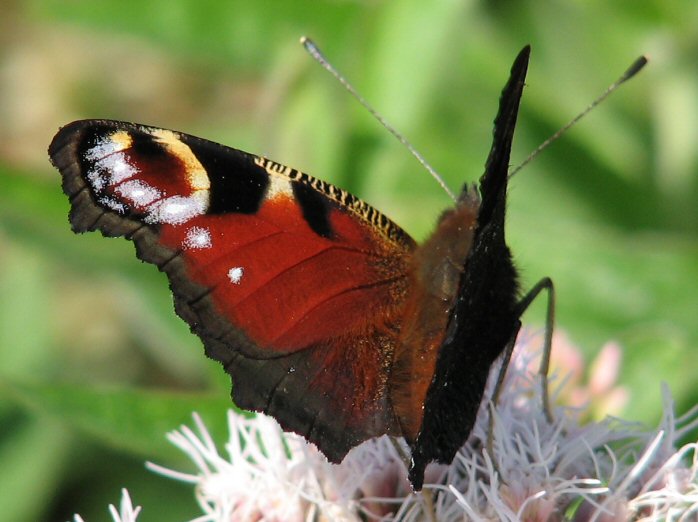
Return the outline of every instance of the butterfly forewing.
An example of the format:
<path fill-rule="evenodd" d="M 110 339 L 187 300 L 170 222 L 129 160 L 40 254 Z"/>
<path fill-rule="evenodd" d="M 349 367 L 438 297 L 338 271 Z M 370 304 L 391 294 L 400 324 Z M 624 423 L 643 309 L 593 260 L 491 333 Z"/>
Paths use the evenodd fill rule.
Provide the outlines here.
<path fill-rule="evenodd" d="M 396 225 L 354 196 L 305 174 L 266 159 L 181 133 L 123 122 L 88 120 L 71 123 L 58 133 L 49 150 L 52 161 L 62 173 L 64 190 L 72 202 L 70 220 L 75 231 L 99 230 L 107 236 L 125 236 L 135 242 L 138 256 L 167 272 L 178 313 L 204 341 L 208 355 L 220 361 L 233 378 L 233 397 L 239 407 L 272 413 L 287 429 L 299 432 L 318 444 L 332 460 L 340 460 L 356 443 L 378 434 L 398 432 L 387 396 L 387 373 L 396 340 L 396 324 L 407 289 L 407 274 L 414 241 Z"/>

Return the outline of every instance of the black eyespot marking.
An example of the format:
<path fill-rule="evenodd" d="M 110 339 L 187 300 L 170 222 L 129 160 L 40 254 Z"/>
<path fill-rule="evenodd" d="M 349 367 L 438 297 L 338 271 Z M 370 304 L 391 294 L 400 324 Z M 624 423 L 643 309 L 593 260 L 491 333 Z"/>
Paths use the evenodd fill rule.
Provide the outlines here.
<path fill-rule="evenodd" d="M 183 135 L 181 139 L 191 150 L 206 171 L 210 184 L 210 201 L 209 214 L 219 214 L 232 212 L 247 214 L 254 214 L 261 208 L 269 182 L 269 176 L 263 168 L 255 164 L 249 156 L 239 151 L 210 142 Z"/>

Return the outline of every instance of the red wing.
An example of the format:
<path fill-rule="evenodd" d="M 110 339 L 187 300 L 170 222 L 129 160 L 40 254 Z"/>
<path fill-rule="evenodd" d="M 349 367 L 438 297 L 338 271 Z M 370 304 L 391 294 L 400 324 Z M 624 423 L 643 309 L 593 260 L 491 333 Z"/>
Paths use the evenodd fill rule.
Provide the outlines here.
<path fill-rule="evenodd" d="M 358 442 L 383 433 L 399 433 L 386 389 L 407 287 L 407 273 L 414 242 L 393 222 L 350 194 L 300 172 L 256 156 L 184 134 L 122 122 L 89 120 L 72 123 L 59 131 L 49 149 L 51 160 L 63 175 L 63 187 L 72 204 L 70 218 L 74 231 L 100 230 L 104 235 L 127 237 L 135 242 L 138 257 L 167 273 L 178 313 L 204 341 L 207 355 L 221 362 L 233 380 L 233 399 L 239 407 L 273 414 L 286 429 L 296 431 L 316 443 L 331 460 L 338 461 Z"/>

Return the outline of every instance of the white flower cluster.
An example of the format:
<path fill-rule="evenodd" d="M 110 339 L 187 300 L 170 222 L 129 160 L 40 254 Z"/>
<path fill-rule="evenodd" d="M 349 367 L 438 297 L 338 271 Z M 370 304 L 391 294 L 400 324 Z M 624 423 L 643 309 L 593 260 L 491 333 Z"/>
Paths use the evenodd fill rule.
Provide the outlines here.
<path fill-rule="evenodd" d="M 698 520 L 698 444 L 689 444 L 676 451 L 676 443 L 698 425 L 698 406 L 677 420 L 668 390 L 664 389 L 664 416 L 657 430 L 643 431 L 637 425 L 611 418 L 582 425 L 578 422 L 583 410 L 557 407 L 554 422 L 548 423 L 542 410 L 539 381 L 530 374 L 531 363 L 525 334 L 510 365 L 504 389 L 494 412 L 494 459 L 486 452 L 489 423 L 488 401 L 484 401 L 472 434 L 451 465 L 430 465 L 426 470 L 424 492 L 413 493 L 407 481 L 402 447 L 387 437 L 371 440 L 352 450 L 341 465 L 330 464 L 316 448 L 297 435 L 285 434 L 273 419 L 260 415 L 253 419 L 228 411 L 229 438 L 222 456 L 200 418 L 194 413 L 195 431 L 185 426 L 167 435 L 169 440 L 189 456 L 198 469 L 195 474 L 180 473 L 148 462 L 148 468 L 163 475 L 191 483 L 204 514 L 195 522 L 266 521 L 288 522 L 314 520 L 353 521 L 367 520 L 426 521 L 475 520 L 534 521 L 567 520 L 600 522 L 634 520 Z M 115 522 L 135 522 L 139 509 L 133 509 L 125 491 L 120 515 L 111 507 Z"/>

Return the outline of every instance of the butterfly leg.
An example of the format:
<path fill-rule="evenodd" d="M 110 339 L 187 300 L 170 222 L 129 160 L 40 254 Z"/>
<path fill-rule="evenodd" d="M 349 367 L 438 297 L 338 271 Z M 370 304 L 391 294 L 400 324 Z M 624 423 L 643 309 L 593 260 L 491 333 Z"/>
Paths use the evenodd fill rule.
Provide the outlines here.
<path fill-rule="evenodd" d="M 517 320 L 516 324 L 513 330 L 509 341 L 506 346 L 502 360 L 502 365 L 499 371 L 492 398 L 490 402 L 491 406 L 491 410 L 489 418 L 487 444 L 487 450 L 490 456 L 494 455 L 493 441 L 494 435 L 494 407 L 497 403 L 503 386 L 504 380 L 509 363 L 511 359 L 517 336 L 521 327 L 521 322 Z M 496 461 L 492 460 L 496 470 L 497 468 Z"/>
<path fill-rule="evenodd" d="M 555 308 L 555 294 L 553 281 L 549 277 L 545 277 L 538 282 L 519 302 L 517 311 L 519 318 L 542 291 L 546 290 L 548 296 L 544 337 L 544 348 L 539 369 L 539 374 L 541 377 L 543 408 L 548 422 L 553 423 L 553 416 L 549 398 L 548 383 L 548 376 L 552 343 L 552 338 L 554 326 Z"/>
<path fill-rule="evenodd" d="M 551 424 L 554 420 L 550 404 L 547 378 L 549 370 L 552 339 L 554 324 L 555 295 L 553 282 L 548 276 L 536 283 L 517 304 L 517 318 L 522 315 L 543 290 L 547 291 L 548 297 L 544 338 L 544 348 L 539 371 L 541 378 L 543 409 L 547 419 Z M 511 358 L 517 337 L 522 323 L 517 321 L 504 352 L 503 360 L 494 389 L 491 404 L 496 405 L 500 396 L 509 362 Z M 487 449 L 490 455 L 494 455 L 493 448 L 494 416 L 492 413 L 489 419 L 489 426 L 487 444 Z"/>

